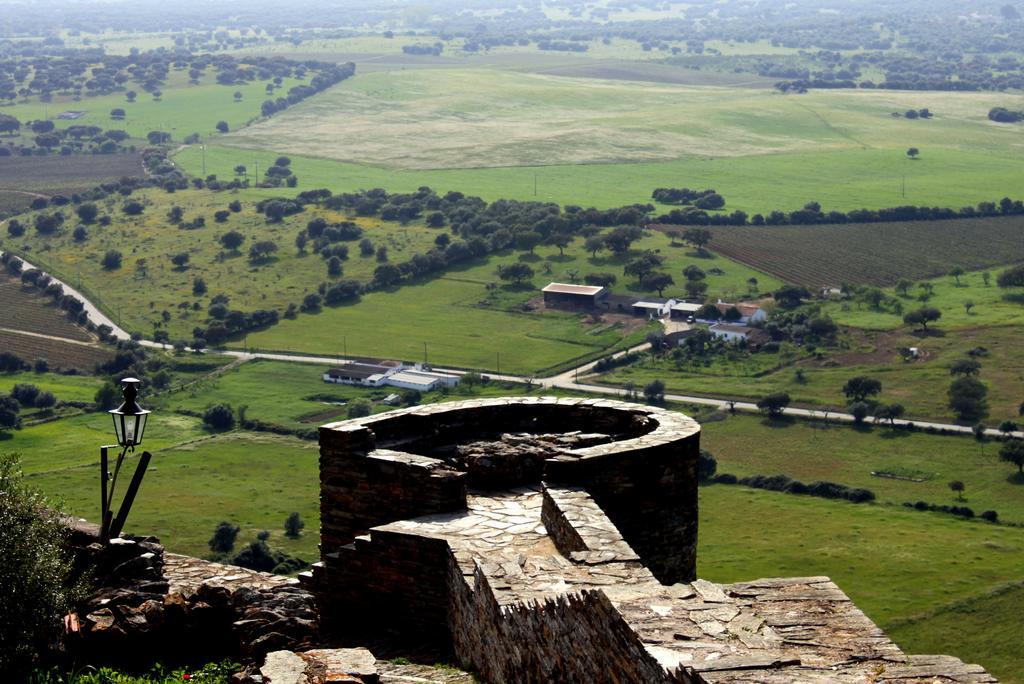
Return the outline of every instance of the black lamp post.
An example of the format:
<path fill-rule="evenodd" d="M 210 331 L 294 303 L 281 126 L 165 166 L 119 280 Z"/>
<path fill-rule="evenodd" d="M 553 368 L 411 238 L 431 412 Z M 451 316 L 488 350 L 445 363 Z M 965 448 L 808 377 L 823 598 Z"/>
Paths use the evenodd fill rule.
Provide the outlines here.
<path fill-rule="evenodd" d="M 117 445 L 101 446 L 101 541 L 106 542 L 112 537 L 117 537 L 121 531 L 151 458 L 151 454 L 147 451 L 142 453 L 140 459 L 116 517 L 113 514 L 112 507 L 114 492 L 119 471 L 128 453 L 134 453 L 136 447 L 142 443 L 149 411 L 141 408 L 136 400 L 141 382 L 135 378 L 126 378 L 121 381 L 124 401 L 119 407 L 110 411 L 113 421 Z M 108 449 L 121 448 L 113 473 L 108 469 Z"/>

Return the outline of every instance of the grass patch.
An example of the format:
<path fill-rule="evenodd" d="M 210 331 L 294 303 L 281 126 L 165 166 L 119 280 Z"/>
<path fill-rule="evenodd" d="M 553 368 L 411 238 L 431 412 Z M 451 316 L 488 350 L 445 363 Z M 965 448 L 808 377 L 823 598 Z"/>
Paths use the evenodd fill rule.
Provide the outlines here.
<path fill-rule="evenodd" d="M 734 415 L 704 425 L 702 445 L 717 457 L 720 471 L 740 476 L 784 474 L 804 482 L 827 481 L 873 490 L 881 503 L 897 505 L 922 500 L 930 503 L 968 506 L 978 514 L 985 510 L 995 509 L 1003 520 L 1024 523 L 1024 503 L 1021 486 L 1008 480 L 1016 468 L 998 459 L 999 444 L 978 442 L 969 436 L 942 436 L 891 430 L 886 427 L 860 428 L 799 421 L 777 428 L 767 427 L 760 416 Z M 903 476 L 927 479 L 921 482 L 871 476 L 872 471 L 885 471 Z M 966 486 L 963 503 L 947 486 L 951 480 L 962 480 Z"/>
<path fill-rule="evenodd" d="M 927 614 L 1020 580 L 1024 551 L 1024 530 L 961 520 L 949 516 L 874 505 L 858 505 L 729 486 L 717 485 L 701 489 L 699 576 L 716 582 L 734 582 L 766 577 L 827 575 L 885 630 L 900 624 L 908 616 Z M 1005 640 L 1016 637 L 1020 610 L 1005 602 L 993 613 L 984 612 L 984 603 L 972 621 L 991 620 L 991 633 L 1000 629 L 1005 637 L 988 641 L 971 638 L 972 649 L 965 649 L 957 610 L 920 637 L 912 627 L 895 629 L 892 636 L 911 653 L 954 653 L 990 668 L 1005 681 L 1017 681 L 1024 668 L 1020 650 Z M 1006 600 L 1019 599 L 1020 594 L 1010 594 Z"/>
<path fill-rule="evenodd" d="M 955 655 L 966 662 L 984 662 L 988 669 L 1006 683 L 1021 682 L 1021 664 L 1018 654 L 1018 634 L 1011 626 L 1018 618 L 1021 604 L 1024 600 L 1024 586 L 1016 583 L 944 607 L 939 610 L 892 624 L 888 629 L 889 634 L 907 650 L 914 653 L 934 653 L 941 652 Z"/>

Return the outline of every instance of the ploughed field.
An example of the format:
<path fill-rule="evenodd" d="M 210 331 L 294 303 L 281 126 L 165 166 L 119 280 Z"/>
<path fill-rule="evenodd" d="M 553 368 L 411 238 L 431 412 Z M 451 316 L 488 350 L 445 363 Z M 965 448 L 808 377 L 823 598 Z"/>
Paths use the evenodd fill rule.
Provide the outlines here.
<path fill-rule="evenodd" d="M 0 349 L 13 353 L 24 361 L 31 363 L 38 359 L 45 359 L 52 368 L 75 369 L 86 372 L 92 372 L 96 365 L 110 360 L 111 353 L 98 345 L 79 344 L 43 338 L 0 329 Z"/>
<path fill-rule="evenodd" d="M 24 331 L 80 341 L 89 342 L 95 339 L 86 330 L 70 321 L 61 309 L 53 304 L 51 299 L 40 294 L 36 291 L 23 288 L 20 281 L 0 272 L 0 328 Z"/>
<path fill-rule="evenodd" d="M 141 154 L 132 154 L 51 156 L 41 157 L 7 157 L 0 159 L 0 215 L 10 215 L 27 210 L 34 197 L 67 196 L 125 176 L 142 176 L 143 170 Z"/>
<path fill-rule="evenodd" d="M 890 286 L 902 278 L 913 280 L 942 276 L 958 265 L 967 270 L 979 270 L 1024 260 L 1024 215 L 975 219 L 883 223 L 715 228 L 710 246 L 713 250 L 729 258 L 789 282 L 813 288 L 844 283 Z"/>

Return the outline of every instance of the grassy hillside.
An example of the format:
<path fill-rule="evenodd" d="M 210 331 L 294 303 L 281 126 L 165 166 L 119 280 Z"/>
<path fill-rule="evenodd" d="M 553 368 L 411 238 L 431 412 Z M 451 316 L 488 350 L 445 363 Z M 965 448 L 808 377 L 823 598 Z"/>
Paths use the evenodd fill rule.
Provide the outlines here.
<path fill-rule="evenodd" d="M 814 199 L 830 210 L 903 204 L 958 206 L 1016 193 L 1021 173 L 1015 162 L 1020 143 L 1013 127 L 994 125 L 985 118 L 991 106 L 1012 106 L 1020 96 L 1006 94 L 873 91 L 825 91 L 790 97 L 770 90 L 691 86 L 639 81 L 576 78 L 515 72 L 505 69 L 439 69 L 364 73 L 275 117 L 218 139 L 227 146 L 207 149 L 207 168 L 225 177 L 236 164 L 267 163 L 278 153 L 292 154 L 301 187 L 326 186 L 336 190 L 378 186 L 405 191 L 426 184 L 441 190 L 455 189 L 489 198 L 510 197 L 605 207 L 649 200 L 652 189 L 665 186 L 714 187 L 726 196 L 729 208 L 761 213 L 773 209 L 795 209 Z M 176 159 L 191 172 L 198 173 L 200 150 L 184 149 Z M 928 106 L 936 118 L 911 121 L 890 114 Z M 921 149 L 921 159 L 909 160 L 904 152 L 912 145 Z"/>

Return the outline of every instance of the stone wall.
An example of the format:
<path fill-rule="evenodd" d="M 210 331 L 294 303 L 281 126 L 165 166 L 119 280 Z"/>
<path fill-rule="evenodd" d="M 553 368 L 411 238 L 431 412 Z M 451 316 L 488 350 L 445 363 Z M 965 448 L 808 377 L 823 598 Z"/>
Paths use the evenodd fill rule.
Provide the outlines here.
<path fill-rule="evenodd" d="M 449 468 L 441 461 L 408 453 L 377 449 L 374 431 L 356 424 L 327 425 L 320 430 L 321 524 L 321 549 L 329 553 L 334 552 L 374 526 L 409 517 L 464 508 L 466 495 L 465 474 Z"/>
<path fill-rule="evenodd" d="M 75 571 L 92 587 L 76 607 L 65 646 L 67 657 L 73 661 L 144 668 L 156 661 L 215 660 L 226 658 L 258 658 L 269 651 L 284 648 L 308 647 L 318 642 L 317 614 L 312 595 L 298 586 L 296 580 L 165 552 L 156 538 L 123 535 L 105 544 L 99 543 L 98 527 L 82 521 L 68 520 Z"/>
<path fill-rule="evenodd" d="M 459 660 L 488 682 L 648 682 L 653 684 L 689 681 L 669 674 L 646 650 L 634 632 L 602 592 L 588 591 L 566 594 L 539 603 L 499 605 L 483 573 L 477 570 L 472 591 L 461 573 L 456 570 L 448 576 L 453 596 L 451 622 L 454 626 L 453 641 Z"/>
<path fill-rule="evenodd" d="M 423 642 L 439 652 L 450 653 L 450 634 L 448 628 L 448 607 L 450 598 L 446 578 L 452 554 L 444 541 L 375 531 L 372 542 L 367 538 L 361 537 L 315 566 L 311 579 L 316 587 L 323 631 L 343 639 L 358 642 L 370 635 L 385 635 L 393 640 Z"/>
<path fill-rule="evenodd" d="M 397 520 L 465 508 L 467 473 L 429 455 L 442 444 L 467 443 L 513 431 L 539 433 L 578 431 L 606 433 L 612 439 L 609 443 L 563 451 L 563 455 L 545 460 L 542 479 L 559 485 L 583 487 L 592 497 L 661 582 L 689 581 L 695 577 L 697 534 L 697 462 L 699 454 L 699 425 L 681 414 L 608 400 L 532 398 L 474 400 L 424 406 L 321 427 L 321 533 L 322 561 L 371 527 Z"/>

